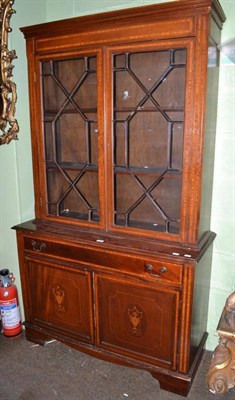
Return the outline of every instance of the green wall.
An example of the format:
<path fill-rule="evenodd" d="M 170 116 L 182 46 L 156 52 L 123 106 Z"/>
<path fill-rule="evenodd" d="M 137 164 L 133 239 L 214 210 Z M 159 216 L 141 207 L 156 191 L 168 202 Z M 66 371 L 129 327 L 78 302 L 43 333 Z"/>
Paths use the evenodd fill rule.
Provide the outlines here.
<path fill-rule="evenodd" d="M 9 37 L 9 49 L 15 49 L 18 57 L 13 63 L 15 67 L 13 71 L 15 81 L 17 85 L 17 92 L 18 98 L 16 108 L 16 117 L 20 127 L 19 140 L 0 147 L 0 186 L 1 190 L 0 195 L 0 268 L 8 268 L 14 273 L 19 291 L 22 315 L 23 318 L 23 307 L 21 297 L 21 291 L 19 273 L 15 232 L 10 228 L 16 224 L 34 217 L 34 201 L 32 175 L 29 111 L 27 70 L 25 48 L 25 42 L 21 33 L 18 27 L 38 23 L 46 20 L 46 2 L 42 1 L 16 0 L 13 8 L 17 11 L 11 18 L 10 25 L 13 30 Z"/>
<path fill-rule="evenodd" d="M 0 147 L 0 267 L 10 269 L 15 275 L 21 298 L 20 284 L 15 233 L 11 228 L 15 224 L 25 221 L 34 217 L 34 202 L 32 172 L 28 94 L 27 69 L 25 49 L 25 43 L 19 27 L 81 15 L 154 3 L 162 3 L 162 0 L 83 0 L 15 0 L 15 6 L 16 14 L 12 16 L 11 25 L 13 31 L 10 35 L 10 49 L 15 49 L 18 57 L 14 64 L 14 80 L 17 85 L 18 100 L 16 110 L 16 115 L 20 126 L 19 141 L 11 143 Z M 222 54 L 219 90 L 217 131 L 212 216 L 212 230 L 216 231 L 217 238 L 214 244 L 208 324 L 209 338 L 207 344 L 207 349 L 213 349 L 218 342 L 215 336 L 216 326 L 226 298 L 235 288 L 235 211 L 234 206 L 235 194 L 235 124 L 234 120 L 235 100 L 235 65 L 229 65 L 226 58 Z M 235 36 L 235 0 L 220 0 L 227 16 L 222 35 L 222 43 Z M 21 301 L 21 309 L 23 315 L 23 306 Z"/>
<path fill-rule="evenodd" d="M 222 310 L 227 296 L 235 290 L 235 65 L 221 51 L 221 59 L 219 83 L 218 113 L 217 118 L 217 129 L 214 176 L 211 229 L 217 233 L 217 237 L 214 244 L 210 296 L 210 304 L 208 322 L 208 330 L 210 334 L 207 342 L 207 346 L 210 350 L 217 343 L 217 339 L 214 335 L 218 323 L 218 319 Z M 235 0 L 221 0 L 221 4 L 227 17 L 222 33 L 222 45 L 233 38 L 233 53 L 235 57 L 235 49 L 234 45 L 235 35 Z"/>

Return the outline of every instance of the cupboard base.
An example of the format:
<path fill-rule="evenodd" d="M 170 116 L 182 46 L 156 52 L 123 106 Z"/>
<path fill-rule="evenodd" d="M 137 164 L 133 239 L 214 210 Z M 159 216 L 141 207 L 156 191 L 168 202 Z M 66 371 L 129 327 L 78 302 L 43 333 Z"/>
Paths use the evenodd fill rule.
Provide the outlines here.
<path fill-rule="evenodd" d="M 33 326 L 25 321 L 25 335 L 27 340 L 44 346 L 48 340 L 54 339 L 77 350 L 85 353 L 90 356 L 93 356 L 104 361 L 111 362 L 129 367 L 147 370 L 159 383 L 160 388 L 163 390 L 169 391 L 182 396 L 187 396 L 190 390 L 204 351 L 204 347 L 208 334 L 205 332 L 195 355 L 189 374 L 182 374 L 178 372 L 158 367 L 126 357 L 98 348 L 89 344 L 80 342 L 69 338 L 59 333 L 52 333 L 42 328 Z"/>

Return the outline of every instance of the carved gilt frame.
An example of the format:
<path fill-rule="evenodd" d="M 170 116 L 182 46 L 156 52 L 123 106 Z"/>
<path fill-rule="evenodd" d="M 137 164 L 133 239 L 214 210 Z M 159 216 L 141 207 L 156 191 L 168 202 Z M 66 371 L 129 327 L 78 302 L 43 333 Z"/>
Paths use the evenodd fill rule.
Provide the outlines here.
<path fill-rule="evenodd" d="M 18 123 L 15 117 L 15 105 L 17 100 L 16 85 L 12 80 L 12 71 L 14 67 L 12 61 L 17 58 L 15 50 L 8 50 L 8 35 L 12 30 L 10 27 L 10 17 L 16 12 L 12 8 L 15 0 L 0 0 L 0 70 L 0 130 L 2 131 L 2 135 L 0 135 L 0 145 L 9 144 L 12 139 L 17 139 L 17 135 L 19 131 Z"/>

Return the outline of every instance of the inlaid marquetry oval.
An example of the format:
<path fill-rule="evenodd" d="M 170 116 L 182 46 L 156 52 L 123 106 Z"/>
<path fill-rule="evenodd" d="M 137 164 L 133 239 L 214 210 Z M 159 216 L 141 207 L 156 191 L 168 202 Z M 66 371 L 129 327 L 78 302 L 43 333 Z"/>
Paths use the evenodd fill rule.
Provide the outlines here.
<path fill-rule="evenodd" d="M 66 293 L 65 289 L 62 285 L 58 284 L 54 286 L 52 286 L 51 291 L 51 299 L 55 309 L 56 313 L 63 314 L 66 312 Z"/>
<path fill-rule="evenodd" d="M 143 309 L 137 304 L 130 304 L 125 308 L 124 315 L 124 325 L 128 333 L 133 336 L 140 337 L 144 335 L 146 331 L 147 325 L 146 315 Z"/>

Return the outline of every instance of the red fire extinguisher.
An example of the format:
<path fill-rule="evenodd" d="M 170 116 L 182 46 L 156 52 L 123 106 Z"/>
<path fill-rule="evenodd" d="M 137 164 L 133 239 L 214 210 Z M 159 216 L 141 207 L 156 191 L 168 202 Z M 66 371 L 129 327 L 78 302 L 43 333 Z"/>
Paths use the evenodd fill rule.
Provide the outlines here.
<path fill-rule="evenodd" d="M 14 284 L 15 279 L 11 272 L 10 274 L 8 269 L 2 269 L 0 272 L 0 308 L 2 323 L 2 328 L 4 336 L 15 336 L 21 333 L 22 328 L 17 290 L 16 286 Z"/>

